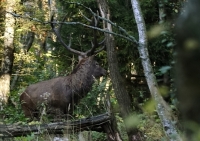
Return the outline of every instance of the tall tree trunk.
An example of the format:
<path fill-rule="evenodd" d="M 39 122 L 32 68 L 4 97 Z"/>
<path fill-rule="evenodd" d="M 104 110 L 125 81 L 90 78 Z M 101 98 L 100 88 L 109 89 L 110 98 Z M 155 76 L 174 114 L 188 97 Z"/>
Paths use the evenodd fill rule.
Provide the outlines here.
<path fill-rule="evenodd" d="M 148 86 L 150 90 L 150 92 L 154 100 L 156 105 L 156 109 L 160 119 L 163 125 L 163 128 L 167 137 L 168 137 L 170 141 L 176 141 L 181 140 L 180 136 L 179 136 L 178 132 L 174 123 L 174 117 L 170 107 L 167 104 L 163 99 L 158 89 L 158 85 L 153 71 L 152 66 L 150 61 L 147 47 L 148 45 L 146 30 L 145 23 L 142 14 L 139 2 L 138 0 L 131 0 L 132 4 L 133 11 L 137 26 L 139 35 L 139 44 L 138 48 L 144 71 L 145 77 L 147 81 Z"/>
<path fill-rule="evenodd" d="M 122 77 L 121 77 L 118 65 L 117 58 L 115 50 L 115 41 L 113 35 L 105 33 L 106 39 L 106 43 L 107 53 L 108 63 L 110 74 L 111 79 L 115 94 L 120 108 L 120 110 L 122 117 L 124 120 L 131 115 L 133 111 L 133 107 L 131 105 L 131 98 L 130 98 L 123 81 Z M 106 0 L 97 0 L 98 4 L 101 14 L 102 17 L 107 19 L 110 20 L 110 13 L 108 5 Z M 136 127 L 130 127 L 126 129 L 130 141 L 136 140 L 139 141 L 140 139 L 140 137 L 136 135 L 139 132 L 134 128 Z M 104 23 L 104 28 L 107 28 L 108 31 L 112 32 L 112 26 L 108 23 Z M 127 123 L 125 121 L 125 126 L 128 127 Z"/>
<path fill-rule="evenodd" d="M 11 14 L 7 13 L 5 15 L 5 24 L 4 41 L 4 54 L 1 66 L 0 84 L 0 103 L 1 109 L 3 108 L 3 104 L 6 104 L 9 96 L 10 90 L 10 86 L 11 72 L 13 64 L 14 54 L 14 44 L 13 46 L 14 38 L 14 28 L 15 20 L 13 16 Z M 14 10 L 15 4 L 15 0 L 7 0 L 6 5 L 6 12 L 13 12 Z"/>
<path fill-rule="evenodd" d="M 180 101 L 179 108 L 181 112 L 183 121 L 182 122 L 186 130 L 186 134 L 187 140 L 193 141 L 195 140 L 199 140 L 200 120 L 200 116 L 199 112 L 200 106 L 199 101 L 200 103 L 200 30 L 199 26 L 200 20 L 199 16 L 200 10 L 200 0 L 191 0 L 186 2 L 182 12 L 179 17 L 176 23 L 177 46 L 176 48 L 177 53 L 176 60 L 176 77 L 177 93 L 179 101 Z"/>

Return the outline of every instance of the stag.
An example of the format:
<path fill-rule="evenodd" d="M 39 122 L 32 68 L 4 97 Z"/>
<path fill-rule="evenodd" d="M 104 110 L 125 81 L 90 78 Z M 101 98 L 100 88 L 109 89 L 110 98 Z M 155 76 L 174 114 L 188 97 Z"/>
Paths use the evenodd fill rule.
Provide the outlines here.
<path fill-rule="evenodd" d="M 22 109 L 26 117 L 33 119 L 34 117 L 39 118 L 39 114 L 38 113 L 40 105 L 44 103 L 46 104 L 47 113 L 51 113 L 53 111 L 59 111 L 53 114 L 63 114 L 67 115 L 68 113 L 74 109 L 72 107 L 79 102 L 81 98 L 85 97 L 86 95 L 91 89 L 95 79 L 97 79 L 102 76 L 106 75 L 106 70 L 103 69 L 94 58 L 94 54 L 96 54 L 104 49 L 102 47 L 97 51 L 94 50 L 104 42 L 98 43 L 95 37 L 93 41 L 97 43 L 92 44 L 92 48 L 86 52 L 82 52 L 71 48 L 71 38 L 69 41 L 69 45 L 65 44 L 60 34 L 60 31 L 62 24 L 56 28 L 52 15 L 51 27 L 61 44 L 65 47 L 71 52 L 81 56 L 78 64 L 72 72 L 67 76 L 59 77 L 44 81 L 33 84 L 27 87 L 23 93 L 21 94 L 20 99 L 22 105 Z"/>

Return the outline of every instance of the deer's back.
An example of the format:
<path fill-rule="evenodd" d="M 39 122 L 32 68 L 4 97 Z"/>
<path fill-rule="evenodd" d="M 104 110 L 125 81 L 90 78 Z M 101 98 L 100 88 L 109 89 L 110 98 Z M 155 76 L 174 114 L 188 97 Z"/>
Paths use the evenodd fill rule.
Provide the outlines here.
<path fill-rule="evenodd" d="M 69 84 L 65 82 L 68 81 L 68 77 L 58 77 L 56 78 L 45 81 L 39 82 L 35 84 L 33 84 L 27 87 L 27 88 L 21 96 L 21 101 L 27 102 L 31 100 L 34 104 L 40 104 L 44 102 L 45 102 L 51 105 L 54 105 L 57 107 L 60 107 L 55 105 L 64 103 L 66 103 L 70 97 L 71 89 L 70 91 Z"/>

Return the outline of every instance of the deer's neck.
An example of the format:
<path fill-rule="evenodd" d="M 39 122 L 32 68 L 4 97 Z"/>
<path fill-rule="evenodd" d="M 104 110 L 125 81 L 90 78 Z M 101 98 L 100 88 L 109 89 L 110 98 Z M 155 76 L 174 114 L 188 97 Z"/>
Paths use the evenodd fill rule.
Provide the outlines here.
<path fill-rule="evenodd" d="M 81 69 L 76 72 L 77 73 L 72 74 L 71 80 L 72 92 L 74 95 L 78 95 L 79 97 L 83 97 L 85 95 L 91 90 L 92 86 L 92 85 L 94 82 L 94 77 L 93 77 L 91 72 L 90 69 L 86 68 L 81 68 Z"/>

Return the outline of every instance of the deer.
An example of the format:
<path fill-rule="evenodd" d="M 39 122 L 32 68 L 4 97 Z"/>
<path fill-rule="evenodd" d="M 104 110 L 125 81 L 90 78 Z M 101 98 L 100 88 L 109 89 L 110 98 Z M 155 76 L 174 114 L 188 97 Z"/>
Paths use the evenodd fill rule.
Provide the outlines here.
<path fill-rule="evenodd" d="M 22 109 L 26 117 L 31 119 L 35 118 L 39 119 L 39 108 L 44 102 L 46 105 L 46 114 L 54 112 L 53 114 L 59 115 L 61 114 L 65 115 L 72 114 L 73 110 L 73 106 L 77 104 L 82 98 L 86 96 L 89 91 L 90 91 L 95 80 L 107 74 L 106 70 L 100 66 L 98 62 L 95 59 L 95 55 L 104 49 L 104 46 L 99 49 L 96 52 L 96 48 L 103 44 L 104 40 L 98 44 L 96 37 L 94 38 L 94 42 L 95 42 L 89 50 L 84 52 L 76 50 L 71 47 L 71 39 L 70 37 L 68 46 L 63 40 L 60 34 L 60 30 L 62 26 L 62 24 L 55 28 L 55 21 L 52 15 L 51 23 L 51 27 L 54 33 L 59 41 L 66 49 L 75 54 L 79 56 L 79 62 L 69 75 L 57 77 L 49 80 L 43 81 L 33 84 L 29 85 L 25 90 L 20 96 L 20 100 Z"/>

